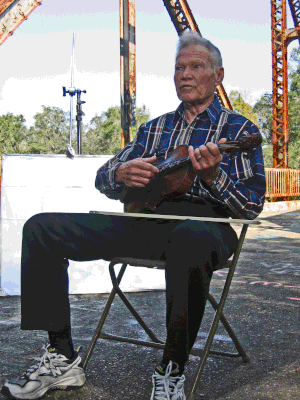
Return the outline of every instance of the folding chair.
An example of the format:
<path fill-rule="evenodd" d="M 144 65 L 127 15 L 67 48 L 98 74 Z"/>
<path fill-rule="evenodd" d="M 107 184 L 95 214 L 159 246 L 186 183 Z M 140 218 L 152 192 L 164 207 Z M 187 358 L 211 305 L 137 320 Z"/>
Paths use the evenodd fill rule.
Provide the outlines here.
<path fill-rule="evenodd" d="M 94 333 L 91 341 L 83 360 L 83 368 L 85 369 L 98 339 L 107 339 L 121 342 L 125 342 L 152 348 L 164 349 L 164 341 L 160 340 L 144 321 L 134 308 L 120 288 L 120 284 L 123 276 L 128 265 L 134 267 L 144 267 L 156 269 L 165 269 L 165 261 L 142 259 L 126 257 L 117 257 L 110 260 L 109 269 L 113 287 Z M 233 255 L 232 261 L 228 261 L 223 265 L 216 266 L 215 270 L 230 268 L 224 285 L 221 297 L 218 303 L 210 293 L 208 296 L 208 300 L 216 312 L 204 347 L 203 349 L 194 347 L 190 353 L 201 358 L 193 379 L 187 400 L 193 400 L 207 359 L 209 355 L 214 355 L 232 357 L 242 357 L 243 362 L 250 362 L 249 358 L 223 313 L 223 311 L 239 257 L 249 224 L 260 224 L 260 221 L 201 217 L 180 217 L 180 219 L 194 219 L 204 221 L 219 222 L 242 225 L 237 248 Z M 102 331 L 103 327 L 116 293 L 117 293 L 128 309 L 148 335 L 151 341 L 146 341 L 112 335 Z M 222 323 L 237 349 L 236 353 L 210 350 L 220 320 Z M 119 264 L 122 265 L 117 276 L 114 267 Z M 138 216 L 143 214 L 127 214 L 130 216 Z M 178 219 L 178 216 L 167 216 L 174 219 Z M 152 218 L 158 218 L 157 214 Z M 112 215 L 113 213 L 104 213 Z M 148 218 L 152 215 L 147 215 Z"/>

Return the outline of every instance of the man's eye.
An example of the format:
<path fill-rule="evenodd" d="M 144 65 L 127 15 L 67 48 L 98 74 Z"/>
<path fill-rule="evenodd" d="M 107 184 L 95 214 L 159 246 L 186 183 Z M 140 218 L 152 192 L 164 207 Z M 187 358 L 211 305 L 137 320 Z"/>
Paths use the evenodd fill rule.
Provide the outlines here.
<path fill-rule="evenodd" d="M 176 66 L 175 69 L 176 71 L 180 71 L 184 69 L 183 68 L 182 66 Z"/>

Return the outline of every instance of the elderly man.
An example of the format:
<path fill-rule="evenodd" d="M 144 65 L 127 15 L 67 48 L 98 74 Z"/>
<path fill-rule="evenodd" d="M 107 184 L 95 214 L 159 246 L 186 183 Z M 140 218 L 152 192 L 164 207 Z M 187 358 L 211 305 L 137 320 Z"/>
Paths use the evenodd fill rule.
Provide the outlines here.
<path fill-rule="evenodd" d="M 22 251 L 22 329 L 49 331 L 49 343 L 39 363 L 29 368 L 20 378 L 6 382 L 2 389 L 2 394 L 15 399 L 38 399 L 51 389 L 81 386 L 85 383 L 85 375 L 80 365 L 81 358 L 74 350 L 71 335 L 70 313 L 68 297 L 68 259 L 79 261 L 102 259 L 109 260 L 117 255 L 166 260 L 166 273 L 167 339 L 161 362 L 152 375 L 153 386 L 151 400 L 184 400 L 184 367 L 196 338 L 203 315 L 211 278 L 216 265 L 227 260 L 237 246 L 237 237 L 230 225 L 189 220 L 149 219 L 105 215 L 52 213 L 35 215 L 24 225 Z M 95 186 L 111 199 L 121 199 L 128 190 L 144 190 L 158 173 L 157 162 L 164 160 L 168 152 L 183 144 L 189 145 L 188 152 L 196 178 L 189 191 L 181 197 L 163 200 L 155 210 L 158 214 L 245 218 L 254 219 L 262 210 L 265 191 L 265 181 L 261 148 L 254 149 L 247 154 L 222 155 L 217 144 L 229 140 L 236 140 L 243 135 L 251 135 L 258 132 L 257 127 L 243 116 L 223 108 L 215 94 L 216 87 L 222 82 L 224 74 L 220 52 L 213 44 L 191 31 L 180 36 L 175 65 L 175 86 L 181 103 L 176 111 L 168 113 L 141 126 L 134 141 L 129 144 L 98 171 Z"/>

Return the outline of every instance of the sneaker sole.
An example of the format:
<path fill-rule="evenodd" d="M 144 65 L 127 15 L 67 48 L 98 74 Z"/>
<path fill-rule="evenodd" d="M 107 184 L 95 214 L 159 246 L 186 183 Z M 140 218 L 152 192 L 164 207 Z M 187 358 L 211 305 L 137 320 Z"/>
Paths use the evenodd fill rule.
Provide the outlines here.
<path fill-rule="evenodd" d="M 29 393 L 28 395 L 22 395 L 22 397 L 17 397 L 12 394 L 9 389 L 9 388 L 4 386 L 1 391 L 1 393 L 10 399 L 23 400 L 37 400 L 42 398 L 48 393 L 54 390 L 70 390 L 82 387 L 85 383 L 86 382 L 86 378 L 85 374 L 83 374 L 79 376 L 76 376 L 76 381 L 73 380 L 69 378 L 63 380 L 57 384 L 53 384 L 53 385 L 46 388 L 44 388 L 37 393 L 32 398 L 32 394 Z"/>

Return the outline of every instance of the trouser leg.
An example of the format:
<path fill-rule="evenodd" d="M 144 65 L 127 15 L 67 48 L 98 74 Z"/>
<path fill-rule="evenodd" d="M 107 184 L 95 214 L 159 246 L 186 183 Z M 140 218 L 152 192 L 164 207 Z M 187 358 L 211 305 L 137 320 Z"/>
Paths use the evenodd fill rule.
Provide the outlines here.
<path fill-rule="evenodd" d="M 190 351 L 196 339 L 203 316 L 208 292 L 214 266 L 228 259 L 236 247 L 237 243 L 237 237 L 233 229 L 228 225 L 194 221 L 188 220 L 177 226 L 173 231 L 170 237 L 166 254 L 166 292 L 167 314 L 167 338 L 163 358 L 167 360 L 172 360 L 178 363 L 182 369 L 189 356 Z"/>
<path fill-rule="evenodd" d="M 136 224 L 133 219 L 102 215 L 86 214 L 43 213 L 34 216 L 25 223 L 23 231 L 21 270 L 21 329 L 57 331 L 70 324 L 70 309 L 68 295 L 68 259 L 79 261 L 85 261 L 101 259 L 108 260 L 113 257 L 126 255 L 135 256 L 140 256 L 150 251 L 151 247 L 144 235 L 140 224 Z"/>

